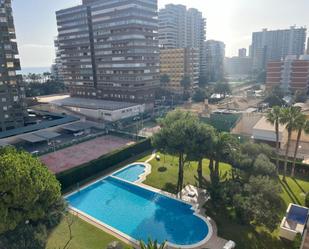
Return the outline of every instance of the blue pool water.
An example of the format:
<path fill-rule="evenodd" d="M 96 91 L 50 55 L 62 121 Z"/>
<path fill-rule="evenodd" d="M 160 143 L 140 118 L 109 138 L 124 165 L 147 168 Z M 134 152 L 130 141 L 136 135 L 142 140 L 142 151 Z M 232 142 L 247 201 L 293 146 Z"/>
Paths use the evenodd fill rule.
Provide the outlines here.
<path fill-rule="evenodd" d="M 131 182 L 136 182 L 139 178 L 139 176 L 145 172 L 145 166 L 141 164 L 134 164 L 112 175 Z"/>
<path fill-rule="evenodd" d="M 109 176 L 66 198 L 71 206 L 118 230 L 134 239 L 146 241 L 150 238 L 156 240 L 160 243 L 166 240 L 174 244 L 181 245 L 191 245 L 199 242 L 207 237 L 209 230 L 207 223 L 197 216 L 194 215 L 190 205 L 151 191 L 111 176 Z"/>
<path fill-rule="evenodd" d="M 306 224 L 306 223 L 308 216 L 308 208 L 301 207 L 294 205 L 292 205 L 288 214 L 288 218 L 286 219 L 295 221 L 300 224 Z"/>

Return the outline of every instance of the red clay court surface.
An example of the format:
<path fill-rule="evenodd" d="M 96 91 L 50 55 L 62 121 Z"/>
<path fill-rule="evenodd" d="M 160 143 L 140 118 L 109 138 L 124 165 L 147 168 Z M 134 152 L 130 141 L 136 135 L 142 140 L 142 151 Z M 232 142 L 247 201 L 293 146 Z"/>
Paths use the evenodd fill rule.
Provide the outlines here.
<path fill-rule="evenodd" d="M 107 136 L 100 137 L 93 140 L 76 145 L 45 155 L 40 158 L 41 160 L 52 172 L 57 173 L 73 168 L 77 166 L 98 158 L 103 155 L 120 148 L 124 147 L 133 143 L 132 141 L 122 138 L 108 135 Z"/>

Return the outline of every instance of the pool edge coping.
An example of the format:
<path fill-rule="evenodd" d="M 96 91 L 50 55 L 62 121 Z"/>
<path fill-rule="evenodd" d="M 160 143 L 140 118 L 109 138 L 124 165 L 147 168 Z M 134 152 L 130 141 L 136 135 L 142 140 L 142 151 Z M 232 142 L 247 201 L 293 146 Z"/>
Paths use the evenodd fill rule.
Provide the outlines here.
<path fill-rule="evenodd" d="M 199 213 L 197 208 L 192 204 L 176 197 L 172 194 L 153 187 L 147 185 L 142 183 L 151 172 L 152 167 L 151 164 L 144 162 L 134 162 L 120 169 L 114 171 L 91 182 L 76 190 L 64 195 L 64 198 L 67 198 L 90 186 L 95 184 L 104 179 L 110 177 L 123 181 L 127 183 L 147 190 L 185 204 L 191 206 L 191 210 L 194 211 L 193 214 L 205 222 L 208 228 L 208 233 L 206 237 L 202 240 L 197 243 L 189 245 L 180 245 L 172 243 L 167 241 L 166 244 L 169 248 L 180 249 L 178 248 L 187 249 L 194 249 L 206 245 L 207 242 L 209 242 L 213 235 L 213 229 L 212 225 L 208 219 L 211 217 L 206 217 Z M 74 206 L 69 205 L 69 210 L 74 211 L 71 213 L 75 214 L 80 215 L 84 217 L 88 220 L 94 223 L 98 226 L 103 230 L 110 233 L 117 238 L 136 245 L 139 246 L 139 241 L 130 236 L 107 224 L 103 222 L 98 220 L 92 216 L 89 215 L 80 210 L 73 207 Z M 139 175 L 139 179 L 135 182 L 131 182 L 113 175 L 116 173 L 124 170 L 127 168 L 131 167 L 136 164 L 144 165 L 146 167 L 144 172 Z"/>

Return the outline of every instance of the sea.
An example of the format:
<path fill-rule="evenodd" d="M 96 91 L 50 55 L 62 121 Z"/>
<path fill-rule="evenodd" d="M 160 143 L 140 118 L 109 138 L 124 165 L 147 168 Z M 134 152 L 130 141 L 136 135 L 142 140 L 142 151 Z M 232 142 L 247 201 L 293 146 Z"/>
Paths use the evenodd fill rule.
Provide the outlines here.
<path fill-rule="evenodd" d="M 20 70 L 20 74 L 25 75 L 30 74 L 28 73 L 41 74 L 45 72 L 49 72 L 51 71 L 50 67 L 22 67 L 21 72 Z"/>

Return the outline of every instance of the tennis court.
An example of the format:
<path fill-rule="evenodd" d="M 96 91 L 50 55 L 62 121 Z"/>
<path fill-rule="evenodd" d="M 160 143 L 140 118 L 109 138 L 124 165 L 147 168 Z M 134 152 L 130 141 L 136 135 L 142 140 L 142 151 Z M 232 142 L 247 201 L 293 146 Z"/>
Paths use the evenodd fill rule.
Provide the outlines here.
<path fill-rule="evenodd" d="M 135 143 L 131 140 L 114 136 L 109 135 L 107 136 L 99 137 L 99 138 L 76 145 L 45 155 L 40 158 L 41 160 L 52 172 L 57 173 L 70 169 L 98 158 L 103 155 L 107 154 L 113 151 Z"/>

